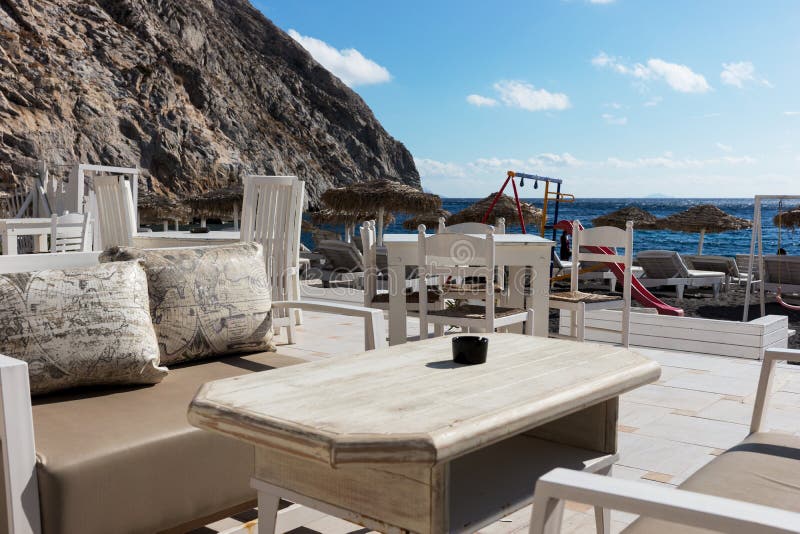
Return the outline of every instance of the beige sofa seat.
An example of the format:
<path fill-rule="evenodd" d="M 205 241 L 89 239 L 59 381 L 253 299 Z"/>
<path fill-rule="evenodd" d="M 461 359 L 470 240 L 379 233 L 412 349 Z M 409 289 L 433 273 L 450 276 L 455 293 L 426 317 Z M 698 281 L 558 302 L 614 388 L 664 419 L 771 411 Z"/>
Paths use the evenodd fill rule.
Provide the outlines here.
<path fill-rule="evenodd" d="M 793 511 L 800 512 L 800 437 L 773 432 L 765 433 L 759 432 L 751 435 L 742 442 L 720 455 L 693 475 L 678 487 L 682 489 Z M 625 534 L 691 534 L 709 533 L 713 531 L 642 517 L 624 530 Z"/>
<path fill-rule="evenodd" d="M 214 520 L 222 512 L 230 512 L 251 505 L 256 495 L 248 486 L 253 469 L 253 449 L 243 443 L 195 428 L 188 423 L 186 413 L 189 404 L 200 385 L 209 381 L 294 364 L 302 361 L 275 353 L 229 357 L 171 368 L 168 376 L 159 384 L 147 387 L 81 390 L 77 392 L 34 399 L 33 413 L 43 532 L 65 534 L 150 533 L 173 529 L 180 531 L 202 524 L 198 519 Z"/>

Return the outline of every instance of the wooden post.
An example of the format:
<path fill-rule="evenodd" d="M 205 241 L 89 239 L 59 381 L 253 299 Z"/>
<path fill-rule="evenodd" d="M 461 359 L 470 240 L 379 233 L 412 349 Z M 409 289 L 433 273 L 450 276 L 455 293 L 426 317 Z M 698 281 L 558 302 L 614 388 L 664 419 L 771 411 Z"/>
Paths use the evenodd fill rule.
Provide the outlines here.
<path fill-rule="evenodd" d="M 235 203 L 233 207 L 233 226 L 235 231 L 239 231 L 239 208 L 238 204 Z"/>
<path fill-rule="evenodd" d="M 705 229 L 701 229 L 699 239 L 697 255 L 702 255 L 703 245 L 704 241 Z"/>
<path fill-rule="evenodd" d="M 377 246 L 383 246 L 384 221 L 384 211 L 385 211 L 383 207 L 378 209 L 377 220 Z"/>

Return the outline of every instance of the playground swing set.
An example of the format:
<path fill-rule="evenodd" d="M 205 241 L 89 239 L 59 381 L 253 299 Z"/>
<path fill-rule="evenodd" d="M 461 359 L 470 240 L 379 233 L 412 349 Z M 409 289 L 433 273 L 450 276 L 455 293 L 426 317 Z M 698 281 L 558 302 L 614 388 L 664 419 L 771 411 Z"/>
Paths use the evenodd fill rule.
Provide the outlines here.
<path fill-rule="evenodd" d="M 759 288 L 760 314 L 763 318 L 765 311 L 764 265 L 763 256 L 762 207 L 763 200 L 778 200 L 778 214 L 777 218 L 778 234 L 778 255 L 776 260 L 778 264 L 778 282 L 775 295 L 775 302 L 788 311 L 800 311 L 800 305 L 787 302 L 782 293 L 782 282 L 781 278 L 783 270 L 782 260 L 783 254 L 780 253 L 782 249 L 782 236 L 783 226 L 782 221 L 783 211 L 783 204 L 785 200 L 800 200 L 800 195 L 755 195 L 754 200 L 754 213 L 748 264 L 750 266 L 747 281 L 743 317 L 743 322 L 747 322 L 749 311 L 751 289 L 754 267 L 753 261 L 756 257 L 756 246 L 757 244 L 758 270 L 759 278 L 762 282 Z"/>
<path fill-rule="evenodd" d="M 559 221 L 559 207 L 561 203 L 571 203 L 575 201 L 574 195 L 561 192 L 562 179 L 512 171 L 507 171 L 506 179 L 487 210 L 481 222 L 486 225 L 495 206 L 510 182 L 512 188 L 522 233 L 527 233 L 515 178 L 519 178 L 520 182 L 519 187 L 523 187 L 525 179 L 534 181 L 534 189 L 538 189 L 538 182 L 544 182 L 542 215 L 539 230 L 540 237 L 544 237 L 547 229 L 552 229 L 552 240 L 555 241 L 557 232 L 560 229 L 571 233 L 573 223 L 567 220 Z M 666 304 L 652 294 L 634 278 L 632 282 L 632 296 L 643 305 L 650 308 L 655 308 L 659 314 L 678 316 L 684 316 L 683 310 Z M 582 269 L 581 273 L 602 269 L 608 267 L 620 281 L 623 276 L 622 266 L 612 262 Z M 547 224 L 548 206 L 550 202 L 554 203 L 552 224 Z M 595 253 L 613 255 L 613 251 L 604 247 L 593 247 Z M 555 184 L 555 191 L 551 191 L 551 184 Z M 550 280 L 556 280 L 563 277 L 555 277 Z"/>

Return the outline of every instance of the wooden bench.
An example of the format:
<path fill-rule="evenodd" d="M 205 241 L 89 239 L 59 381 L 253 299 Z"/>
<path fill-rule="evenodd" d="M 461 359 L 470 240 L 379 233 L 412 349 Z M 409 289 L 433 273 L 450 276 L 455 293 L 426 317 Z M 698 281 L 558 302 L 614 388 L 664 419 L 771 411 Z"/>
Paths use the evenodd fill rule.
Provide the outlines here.
<path fill-rule="evenodd" d="M 759 381 L 749 435 L 745 440 L 721 454 L 686 480 L 676 489 L 658 487 L 650 484 L 560 469 L 554 470 L 540 478 L 536 485 L 530 534 L 554 534 L 559 532 L 565 500 L 636 514 L 642 516 L 622 531 L 626 534 L 699 534 L 711 531 L 756 534 L 800 533 L 800 436 L 762 431 L 776 361 L 800 361 L 800 351 L 784 349 L 766 351 Z"/>
<path fill-rule="evenodd" d="M 254 463 L 252 446 L 198 430 L 187 423 L 186 410 L 197 389 L 206 382 L 296 364 L 302 360 L 271 352 L 240 356 L 230 356 L 172 367 L 162 382 L 157 385 L 79 389 L 31 398 L 26 362 L 0 354 L 0 441 L 2 445 L 0 500 L 0 533 L 27 534 L 53 533 L 72 534 L 105 534 L 111 532 L 184 532 L 255 506 L 255 492 L 248 486 Z M 365 349 L 386 346 L 385 325 L 381 310 L 327 302 L 300 301 L 272 303 L 277 306 L 359 317 L 365 319 Z M 76 268 L 97 264 L 99 252 L 79 252 L 73 253 L 0 256 L 0 273 Z"/>

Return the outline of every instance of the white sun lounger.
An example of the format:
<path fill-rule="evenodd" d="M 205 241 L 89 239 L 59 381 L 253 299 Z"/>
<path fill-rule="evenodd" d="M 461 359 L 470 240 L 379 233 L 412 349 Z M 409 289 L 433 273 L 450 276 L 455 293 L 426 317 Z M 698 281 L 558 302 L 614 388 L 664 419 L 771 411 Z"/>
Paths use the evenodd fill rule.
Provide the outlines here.
<path fill-rule="evenodd" d="M 777 293 L 779 286 L 782 294 L 800 294 L 800 256 L 776 255 L 763 256 L 764 266 L 764 290 Z"/>
<path fill-rule="evenodd" d="M 716 271 L 706 271 L 689 269 L 679 254 L 674 251 L 660 250 L 641 251 L 637 256 L 637 262 L 644 270 L 644 276 L 638 279 L 645 287 L 675 286 L 678 300 L 682 300 L 685 287 L 712 287 L 714 298 L 718 298 L 720 288 L 725 280 L 725 273 Z"/>

